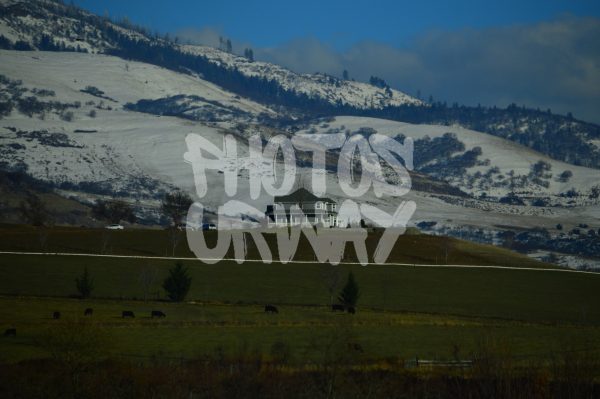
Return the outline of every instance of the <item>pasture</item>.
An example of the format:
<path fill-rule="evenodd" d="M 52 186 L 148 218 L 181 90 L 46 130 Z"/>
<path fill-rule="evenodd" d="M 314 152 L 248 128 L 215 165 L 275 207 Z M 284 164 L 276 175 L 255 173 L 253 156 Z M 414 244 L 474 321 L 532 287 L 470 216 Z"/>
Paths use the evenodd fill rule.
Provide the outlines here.
<path fill-rule="evenodd" d="M 106 300 L 82 300 L 61 298 L 27 298 L 1 297 L 0 302 L 0 320 L 17 328 L 17 337 L 2 337 L 0 344 L 1 361 L 9 362 L 50 356 L 52 349 L 45 344 L 55 329 L 67 328 L 75 332 L 85 323 L 91 325 L 103 337 L 100 356 L 148 361 L 153 358 L 176 359 L 192 359 L 219 354 L 233 358 L 257 355 L 270 359 L 281 355 L 283 349 L 291 364 L 323 363 L 340 354 L 331 349 L 344 343 L 359 344 L 361 350 L 355 354 L 357 360 L 377 363 L 384 359 L 396 363 L 416 358 L 437 359 L 472 358 L 481 343 L 491 339 L 501 344 L 517 362 L 546 359 L 565 350 L 598 352 L 600 348 L 600 326 L 561 325 L 470 317 L 361 309 L 355 316 L 344 313 L 334 313 L 326 306 L 278 305 L 279 314 L 266 314 L 262 305 L 253 305 L 189 303 L 176 304 L 161 302 Z M 149 312 L 157 308 L 165 312 L 166 318 L 152 319 Z M 121 318 L 123 309 L 135 312 L 135 318 Z M 82 316 L 86 306 L 94 309 L 94 316 Z M 61 310 L 61 320 L 51 319 L 54 310 Z"/>
<path fill-rule="evenodd" d="M 161 284 L 175 261 L 166 259 L 139 259 L 48 255 L 0 255 L 0 329 L 17 328 L 17 337 L 0 337 L 0 363 L 52 356 L 47 337 L 59 331 L 75 331 L 81 326 L 91 326 L 103 337 L 101 357 L 114 357 L 146 361 L 150 359 L 192 359 L 204 356 L 229 356 L 234 358 L 251 354 L 268 359 L 284 356 L 292 364 L 318 364 L 349 350 L 346 344 L 357 344 L 356 359 L 375 363 L 385 360 L 397 364 L 417 357 L 436 359 L 473 358 L 483 342 L 496 341 L 517 363 L 551 358 L 554 353 L 568 351 L 596 353 L 600 347 L 600 309 L 595 306 L 600 290 L 600 275 L 552 271 L 376 265 L 364 266 L 345 264 L 336 267 L 312 263 L 268 264 L 249 262 L 240 265 L 230 260 L 210 266 L 192 258 L 183 262 L 192 278 L 191 289 L 184 303 L 167 302 Z M 401 238 L 392 256 L 396 262 L 432 263 L 446 255 L 457 264 L 505 264 L 540 268 L 548 266 L 508 251 L 440 237 L 408 235 Z M 164 256 L 168 246 L 166 232 L 157 230 L 111 232 L 110 254 Z M 48 232 L 45 251 L 98 253 L 104 231 L 67 228 L 57 228 Z M 0 250 L 35 251 L 39 232 L 27 227 L 4 227 L 0 232 Z M 354 273 L 361 292 L 356 315 L 331 311 L 331 305 L 350 271 Z M 77 300 L 74 279 L 88 268 L 95 287 L 91 299 Z M 264 314 L 264 304 L 275 304 L 279 314 Z M 175 252 L 180 256 L 190 256 L 184 241 Z M 151 319 L 152 310 L 162 310 L 167 317 Z M 134 311 L 136 318 L 121 318 L 123 310 Z M 95 309 L 91 317 L 82 315 L 87 307 Z M 53 311 L 61 311 L 60 320 L 52 320 Z M 305 249 L 297 256 L 308 257 Z"/>

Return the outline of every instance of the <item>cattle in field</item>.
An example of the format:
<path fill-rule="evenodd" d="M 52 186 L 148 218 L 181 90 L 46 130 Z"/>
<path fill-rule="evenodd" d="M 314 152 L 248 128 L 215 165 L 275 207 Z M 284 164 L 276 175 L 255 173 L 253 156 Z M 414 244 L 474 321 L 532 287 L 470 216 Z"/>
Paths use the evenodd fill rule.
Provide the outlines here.
<path fill-rule="evenodd" d="M 93 309 L 91 308 L 86 308 L 84 312 L 84 316 L 92 316 L 93 314 Z"/>
<path fill-rule="evenodd" d="M 278 312 L 278 308 L 272 305 L 266 305 L 264 309 L 264 312 L 267 313 L 273 313 L 277 314 Z"/>
<path fill-rule="evenodd" d="M 122 311 L 122 318 L 127 318 L 127 317 L 131 318 L 135 318 L 134 312 L 132 311 Z"/>
<path fill-rule="evenodd" d="M 4 333 L 4 336 L 8 337 L 13 336 L 11 337 L 16 337 L 16 328 L 8 328 L 10 329 L 6 329 Z"/>
<path fill-rule="evenodd" d="M 53 319 L 58 320 L 56 319 L 60 319 L 61 315 L 62 314 L 58 311 L 54 311 L 53 314 Z"/>
<path fill-rule="evenodd" d="M 348 313 L 353 314 L 357 313 L 356 312 L 355 308 L 353 307 L 348 307 L 347 309 Z"/>
<path fill-rule="evenodd" d="M 344 312 L 345 310 L 345 306 L 340 304 L 333 304 L 331 307 L 332 311 L 334 312 L 339 311 Z"/>
<path fill-rule="evenodd" d="M 363 353 L 364 351 L 361 345 L 357 343 L 348 343 L 348 349 L 358 352 Z"/>
<path fill-rule="evenodd" d="M 160 318 L 165 318 L 166 316 L 167 315 L 163 312 L 158 310 L 155 310 L 151 311 L 151 318 L 157 317 Z"/>

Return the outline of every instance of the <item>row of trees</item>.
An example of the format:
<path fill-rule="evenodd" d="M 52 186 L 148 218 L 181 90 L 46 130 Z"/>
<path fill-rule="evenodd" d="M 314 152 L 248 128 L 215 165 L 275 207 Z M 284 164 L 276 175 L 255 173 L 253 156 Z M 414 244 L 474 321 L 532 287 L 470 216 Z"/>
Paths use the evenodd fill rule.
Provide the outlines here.
<path fill-rule="evenodd" d="M 184 220 L 193 201 L 191 197 L 186 193 L 178 190 L 166 194 L 161 202 L 160 211 L 163 217 L 169 221 L 167 232 L 172 256 L 174 256 L 177 248 L 183 237 L 183 231 L 185 228 Z M 109 201 L 98 200 L 92 208 L 92 213 L 93 217 L 99 220 L 104 220 L 112 224 L 118 224 L 122 221 L 126 221 L 129 223 L 135 223 L 137 218 L 131 205 L 122 200 L 107 200 Z M 103 238 L 103 251 L 105 250 L 110 239 L 110 231 L 105 231 Z"/>
<path fill-rule="evenodd" d="M 123 200 L 114 199 L 112 200 L 97 200 L 92 207 L 92 216 L 99 220 L 104 220 L 112 224 L 117 224 L 124 220 L 130 223 L 135 223 L 137 219 L 132 206 Z M 174 191 L 165 195 L 161 203 L 160 210 L 163 216 L 167 218 L 170 222 L 172 227 L 181 227 L 188 210 L 193 202 L 192 198 L 187 194 L 181 191 Z"/>
<path fill-rule="evenodd" d="M 171 251 L 173 255 L 183 235 L 184 221 L 187 212 L 193 201 L 189 195 L 180 191 L 174 191 L 165 195 L 160 208 L 161 213 L 169 222 L 168 235 L 171 246 Z M 18 209 L 19 214 L 24 222 L 35 227 L 38 233 L 40 248 L 45 251 L 48 234 L 48 230 L 55 222 L 55 216 L 48 208 L 41 196 L 31 192 L 27 192 L 24 199 L 20 203 Z M 134 210 L 130 203 L 117 199 L 104 201 L 99 199 L 92 207 L 91 214 L 95 219 L 105 221 L 111 224 L 118 224 L 122 222 L 134 223 L 138 220 Z M 110 239 L 110 230 L 105 230 L 103 234 L 102 252 L 107 249 Z"/>
<path fill-rule="evenodd" d="M 191 287 L 192 279 L 187 269 L 182 262 L 177 262 L 169 271 L 167 276 L 162 283 L 162 287 L 171 301 L 178 302 L 184 301 Z M 360 296 L 360 290 L 353 273 L 349 272 L 346 283 L 339 293 L 338 298 L 339 303 L 347 307 L 355 307 Z M 90 298 L 95 286 L 94 280 L 86 266 L 81 275 L 75 279 L 76 288 L 80 298 L 85 299 Z M 339 275 L 336 270 L 336 275 Z"/>
<path fill-rule="evenodd" d="M 165 279 L 162 284 L 163 289 L 165 290 L 169 299 L 176 302 L 180 302 L 184 300 L 188 293 L 191 286 L 192 278 L 189 276 L 187 268 L 185 268 L 181 262 L 177 262 L 174 267 L 169 270 L 169 274 Z M 90 297 L 95 287 L 94 279 L 89 272 L 87 267 L 85 267 L 81 275 L 75 279 L 76 289 L 81 299 L 86 299 Z"/>

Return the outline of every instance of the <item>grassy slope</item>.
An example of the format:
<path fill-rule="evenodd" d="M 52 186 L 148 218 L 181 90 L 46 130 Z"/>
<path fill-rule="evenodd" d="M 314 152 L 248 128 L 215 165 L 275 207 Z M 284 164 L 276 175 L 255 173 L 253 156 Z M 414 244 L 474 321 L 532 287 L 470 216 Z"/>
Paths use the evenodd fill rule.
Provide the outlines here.
<path fill-rule="evenodd" d="M 16 173 L 11 174 L 6 172 L 0 171 L 0 220 L 7 223 L 17 223 L 22 221 L 19 210 L 20 204 L 31 194 L 38 195 L 47 208 L 51 216 L 55 223 L 59 223 L 77 225 L 93 223 L 90 216 L 90 208 L 74 200 L 63 197 L 55 193 L 50 190 L 46 190 L 42 187 L 37 187 L 35 184 Z"/>
<path fill-rule="evenodd" d="M 360 305 L 366 307 L 425 312 L 494 317 L 552 322 L 584 322 L 600 323 L 600 308 L 594 306 L 600 286 L 600 276 L 573 273 L 480 269 L 422 268 L 371 265 L 366 267 L 358 266 L 341 266 L 341 280 L 345 279 L 346 270 L 354 270 L 362 292 Z M 160 285 L 174 261 L 89 258 L 72 257 L 5 255 L 0 257 L 0 294 L 18 295 L 65 296 L 75 294 L 74 280 L 86 266 L 95 279 L 96 287 L 94 294 L 99 297 L 143 298 L 140 274 L 146 268 L 157 270 L 157 278 L 150 292 L 164 296 Z M 194 281 L 188 297 L 193 300 L 241 303 L 329 304 L 329 298 L 324 275 L 333 266 L 313 264 L 274 264 L 250 263 L 239 265 L 233 262 L 222 262 L 216 265 L 206 265 L 198 261 L 186 261 Z"/>
<path fill-rule="evenodd" d="M 387 262 L 404 263 L 431 264 L 499 265 L 521 267 L 553 267 L 522 255 L 502 248 L 436 236 L 407 234 L 399 237 L 395 246 L 389 257 Z M 155 256 L 169 256 L 173 254 L 167 231 L 162 230 L 138 229 L 119 231 L 110 231 L 103 229 L 86 229 L 71 227 L 57 227 L 49 230 L 45 251 L 53 252 L 102 253 L 103 242 L 107 242 L 105 253 L 115 254 Z M 0 250 L 33 251 L 41 251 L 38 234 L 35 228 L 28 226 L 12 226 L 6 225 L 0 229 Z M 314 253 L 307 240 L 302 235 L 295 259 L 300 260 L 314 260 Z M 175 256 L 194 257 L 193 253 L 188 249 L 185 235 L 182 231 L 180 244 L 176 247 Z M 380 239 L 380 232 L 371 232 L 367 240 L 367 248 L 370 256 Z M 266 238 L 276 259 L 277 255 L 275 234 L 266 234 Z M 252 240 L 247 240 L 250 244 L 248 251 L 248 259 L 255 259 L 259 257 Z M 356 261 L 352 245 L 347 245 L 345 261 Z M 208 242 L 215 242 L 217 232 L 208 232 Z M 230 250 L 229 257 L 234 252 Z"/>
<path fill-rule="evenodd" d="M 92 306 L 97 310 L 94 318 L 111 338 L 110 353 L 149 355 L 161 352 L 170 356 L 192 356 L 213 351 L 220 345 L 230 352 L 252 349 L 268 354 L 273 343 L 280 341 L 290 346 L 295 357 L 301 360 L 318 359 L 328 338 L 349 330 L 352 338 L 365 348 L 365 357 L 450 357 L 455 343 L 466 358 L 481 338 L 490 334 L 504 341 L 516 354 L 547 353 L 564 347 L 600 346 L 600 309 L 594 306 L 600 287 L 600 276 L 549 271 L 404 267 L 390 265 L 340 266 L 313 264 L 275 264 L 223 262 L 210 266 L 196 260 L 185 261 L 194 280 L 188 297 L 198 303 L 176 304 L 138 301 L 144 295 L 140 279 L 142 270 L 157 270 L 157 277 L 149 291 L 151 298 L 164 297 L 160 284 L 174 262 L 169 260 L 146 260 L 60 256 L 0 255 L 0 295 L 0 329 L 15 325 L 20 333 L 16 340 L 0 339 L 0 350 L 5 361 L 45 355 L 36 345 L 55 321 L 50 319 L 51 311 L 60 310 L 66 319 L 77 319 L 85 307 Z M 393 261 L 435 263 L 444 257 L 447 248 L 449 263 L 496 264 L 541 266 L 508 251 L 438 237 L 408 235 L 401 238 L 392 256 Z M 326 307 L 330 300 L 324 275 L 338 269 L 342 281 L 349 270 L 354 271 L 362 292 L 356 317 L 330 313 Z M 114 253 L 164 256 L 169 251 L 165 231 L 112 231 L 110 251 Z M 104 231 L 58 228 L 49 233 L 48 249 L 54 251 L 99 252 Z M 25 227 L 0 229 L 0 249 L 39 250 L 36 230 Z M 74 293 L 74 280 L 86 266 L 95 280 L 95 299 L 83 302 L 65 298 Z M 264 315 L 261 308 L 264 303 L 276 303 L 282 312 L 276 316 Z M 147 318 L 148 311 L 155 308 L 166 310 L 168 319 L 160 321 Z M 131 309 L 142 316 L 133 321 L 119 319 L 120 310 Z M 191 255 L 182 243 L 176 254 L 186 256 Z M 309 256 L 303 245 L 299 255 Z"/>

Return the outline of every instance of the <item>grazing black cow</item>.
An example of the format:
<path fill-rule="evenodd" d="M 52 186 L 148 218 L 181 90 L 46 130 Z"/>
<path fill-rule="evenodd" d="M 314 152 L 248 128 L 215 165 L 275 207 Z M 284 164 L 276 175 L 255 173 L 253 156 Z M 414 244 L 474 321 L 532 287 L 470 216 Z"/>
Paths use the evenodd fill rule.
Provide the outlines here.
<path fill-rule="evenodd" d="M 345 306 L 340 304 L 333 304 L 332 307 L 331 306 L 333 312 L 338 311 L 344 312 L 345 310 Z"/>
<path fill-rule="evenodd" d="M 9 336 L 16 337 L 16 328 L 8 328 L 10 329 L 6 329 L 4 333 L 4 336 L 9 337 Z"/>
<path fill-rule="evenodd" d="M 126 318 L 127 317 L 131 318 L 135 318 L 134 312 L 132 311 L 122 311 L 122 318 Z"/>
<path fill-rule="evenodd" d="M 363 353 L 364 351 L 361 345 L 357 343 L 348 343 L 348 349 L 358 352 Z"/>
<path fill-rule="evenodd" d="M 151 318 L 157 317 L 160 318 L 165 318 L 166 316 L 167 315 L 163 312 L 158 310 L 155 310 L 151 311 Z"/>
<path fill-rule="evenodd" d="M 347 309 L 348 313 L 353 314 L 357 313 L 356 312 L 355 308 L 353 307 L 348 307 Z"/>
<path fill-rule="evenodd" d="M 54 311 L 53 314 L 53 319 L 58 320 L 56 319 L 60 319 L 61 315 L 62 314 L 58 311 Z"/>
<path fill-rule="evenodd" d="M 93 309 L 91 308 L 86 308 L 84 312 L 84 316 L 92 316 L 93 314 Z"/>
<path fill-rule="evenodd" d="M 266 305 L 264 309 L 264 312 L 267 313 L 278 313 L 278 308 L 272 305 Z"/>

